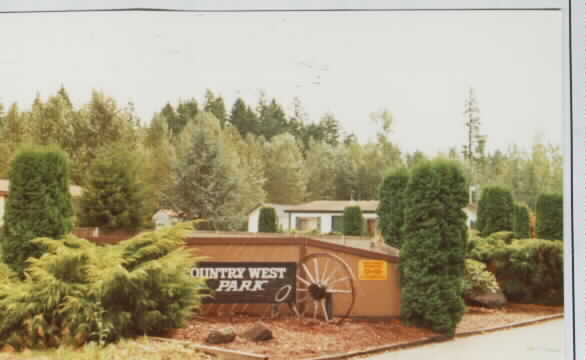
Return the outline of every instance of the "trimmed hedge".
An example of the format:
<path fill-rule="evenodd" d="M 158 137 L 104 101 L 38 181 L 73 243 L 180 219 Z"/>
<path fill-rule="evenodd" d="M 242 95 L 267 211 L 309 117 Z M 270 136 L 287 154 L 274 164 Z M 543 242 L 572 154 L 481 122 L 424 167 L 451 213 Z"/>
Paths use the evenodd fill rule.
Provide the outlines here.
<path fill-rule="evenodd" d="M 484 189 L 479 203 L 478 218 L 478 228 L 482 236 L 487 236 L 495 232 L 504 231 L 512 231 L 513 229 L 512 221 L 513 215 L 513 200 L 511 192 L 504 188 L 497 186 L 491 186 Z"/>
<path fill-rule="evenodd" d="M 456 327 L 463 315 L 465 307 L 463 297 L 464 263 L 467 241 L 466 215 L 462 209 L 469 200 L 463 172 L 455 162 L 443 160 L 422 163 L 413 170 L 406 190 L 405 221 L 401 251 L 400 273 L 401 277 L 401 318 L 405 323 L 428 328 L 449 335 L 453 335 Z"/>
<path fill-rule="evenodd" d="M 264 207 L 260 209 L 259 215 L 258 232 L 273 233 L 277 232 L 277 218 L 275 209 L 271 207 Z"/>
<path fill-rule="evenodd" d="M 493 235 L 487 238 L 477 238 L 471 239 L 469 257 L 487 264 L 488 268 L 494 273 L 501 288 L 509 301 L 538 304 L 557 305 L 563 304 L 563 245 L 560 241 L 540 239 L 517 239 L 508 244 L 501 238 Z"/>
<path fill-rule="evenodd" d="M 553 240 L 563 240 L 563 197 L 559 194 L 543 194 L 538 197 L 536 208 L 536 234 L 538 238 Z"/>
<path fill-rule="evenodd" d="M 362 235 L 363 229 L 363 225 L 364 221 L 361 209 L 359 206 L 349 206 L 344 209 L 344 218 L 343 222 L 344 230 L 344 235 L 349 236 L 358 236 Z"/>
<path fill-rule="evenodd" d="M 531 238 L 530 229 L 530 225 L 529 210 L 527 206 L 522 204 L 514 204 L 513 221 L 513 231 L 516 238 L 520 239 Z"/>
<path fill-rule="evenodd" d="M 73 210 L 69 188 L 69 169 L 67 156 L 64 152 L 53 147 L 33 147 L 19 152 L 11 164 L 9 172 L 10 188 L 5 208 L 2 242 L 2 258 L 5 263 L 18 273 L 22 273 L 24 269 L 26 260 L 30 257 L 40 257 L 43 253 L 45 248 L 32 242 L 33 238 L 41 237 L 60 238 L 71 231 L 73 227 Z"/>
<path fill-rule="evenodd" d="M 378 226 L 383 236 L 385 243 L 398 249 L 401 249 L 402 239 L 402 235 L 401 230 L 404 223 L 404 212 L 405 192 L 409 179 L 409 174 L 407 169 L 402 168 L 393 172 L 386 176 L 380 190 L 380 199 L 379 206 L 377 210 L 378 219 Z"/>

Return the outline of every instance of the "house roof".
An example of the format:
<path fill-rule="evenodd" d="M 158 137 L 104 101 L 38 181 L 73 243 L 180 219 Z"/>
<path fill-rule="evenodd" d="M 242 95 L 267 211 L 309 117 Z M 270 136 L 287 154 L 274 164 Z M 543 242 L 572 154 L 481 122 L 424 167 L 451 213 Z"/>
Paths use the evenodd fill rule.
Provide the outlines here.
<path fill-rule="evenodd" d="M 0 195 L 3 194 L 8 194 L 9 190 L 10 184 L 9 180 L 4 179 L 0 179 Z M 82 193 L 82 189 L 80 186 L 74 185 L 70 185 L 70 190 L 71 196 L 76 197 L 80 197 Z"/>
<path fill-rule="evenodd" d="M 314 201 L 303 204 L 290 206 L 285 209 L 285 212 L 343 212 L 346 207 L 351 206 L 359 206 L 363 212 L 376 212 L 378 205 L 379 201 L 342 201 L 324 200 L 322 201 Z"/>

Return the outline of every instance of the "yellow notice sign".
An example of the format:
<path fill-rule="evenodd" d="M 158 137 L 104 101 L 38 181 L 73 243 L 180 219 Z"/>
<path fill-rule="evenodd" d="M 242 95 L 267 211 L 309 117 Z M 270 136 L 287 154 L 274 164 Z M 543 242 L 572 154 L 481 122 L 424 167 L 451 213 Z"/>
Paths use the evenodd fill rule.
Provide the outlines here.
<path fill-rule="evenodd" d="M 360 260 L 358 266 L 359 264 L 359 280 L 387 280 L 388 276 L 387 267 L 387 262 L 380 260 Z"/>

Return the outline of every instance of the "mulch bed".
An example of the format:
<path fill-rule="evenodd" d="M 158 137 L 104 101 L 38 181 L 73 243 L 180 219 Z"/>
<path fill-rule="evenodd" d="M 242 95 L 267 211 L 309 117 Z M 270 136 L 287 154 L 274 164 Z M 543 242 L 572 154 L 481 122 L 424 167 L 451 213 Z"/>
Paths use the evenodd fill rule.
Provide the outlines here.
<path fill-rule="evenodd" d="M 379 346 L 407 342 L 438 335 L 429 330 L 405 326 L 398 320 L 376 321 L 362 321 L 348 320 L 339 326 L 315 321 L 301 321 L 294 318 L 272 320 L 267 318 L 262 321 L 273 331 L 274 340 L 255 343 L 239 337 L 232 343 L 218 346 L 229 349 L 268 355 L 271 360 L 290 360 L 316 357 L 322 355 L 349 352 Z M 499 310 L 469 307 L 457 329 L 457 333 L 501 326 L 563 312 L 563 307 L 511 304 Z M 237 316 L 230 319 L 213 317 L 199 317 L 191 321 L 186 327 L 169 333 L 167 337 L 180 340 L 186 340 L 205 345 L 205 338 L 209 332 L 230 327 L 239 335 L 259 320 L 259 317 Z"/>

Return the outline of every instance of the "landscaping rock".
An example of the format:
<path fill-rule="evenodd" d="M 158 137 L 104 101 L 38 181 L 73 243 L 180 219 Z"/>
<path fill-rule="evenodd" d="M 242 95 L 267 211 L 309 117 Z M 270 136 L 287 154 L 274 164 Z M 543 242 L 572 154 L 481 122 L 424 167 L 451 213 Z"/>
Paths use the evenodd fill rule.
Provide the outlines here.
<path fill-rule="evenodd" d="M 236 337 L 234 330 L 230 328 L 218 330 L 213 330 L 207 335 L 206 342 L 210 344 L 224 344 L 232 342 Z"/>
<path fill-rule="evenodd" d="M 499 290 L 495 292 L 490 292 L 475 294 L 472 295 L 467 298 L 468 302 L 481 306 L 491 308 L 498 308 L 507 305 L 507 300 L 505 296 L 501 290 Z"/>
<path fill-rule="evenodd" d="M 254 326 L 247 330 L 240 336 L 251 341 L 265 341 L 269 340 L 273 338 L 272 332 L 267 326 L 260 322 L 257 322 Z"/>

